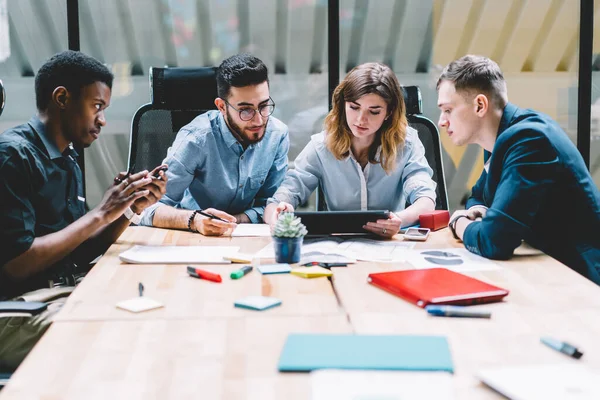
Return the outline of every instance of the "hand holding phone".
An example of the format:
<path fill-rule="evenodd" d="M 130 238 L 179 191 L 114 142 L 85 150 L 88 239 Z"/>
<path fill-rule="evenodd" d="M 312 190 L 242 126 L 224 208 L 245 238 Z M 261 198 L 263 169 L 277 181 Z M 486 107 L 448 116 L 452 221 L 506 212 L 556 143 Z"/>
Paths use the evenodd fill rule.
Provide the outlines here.
<path fill-rule="evenodd" d="M 430 230 L 429 228 L 417 228 L 411 227 L 406 230 L 404 234 L 404 239 L 407 240 L 423 241 L 427 240 L 428 236 L 429 236 Z"/>

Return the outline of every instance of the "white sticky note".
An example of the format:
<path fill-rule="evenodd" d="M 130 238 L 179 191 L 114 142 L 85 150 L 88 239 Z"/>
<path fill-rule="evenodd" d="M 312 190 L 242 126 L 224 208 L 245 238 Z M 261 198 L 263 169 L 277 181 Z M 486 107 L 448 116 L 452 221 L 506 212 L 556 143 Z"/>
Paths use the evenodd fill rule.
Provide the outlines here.
<path fill-rule="evenodd" d="M 257 266 L 257 269 L 260 273 L 265 274 L 290 273 L 291 269 L 290 265 L 286 263 L 281 263 L 279 264 L 269 264 L 265 265 Z"/>
<path fill-rule="evenodd" d="M 163 304 L 155 300 L 143 296 L 141 297 L 137 297 L 124 301 L 117 303 L 116 307 L 125 310 L 135 313 L 141 312 L 163 307 Z"/>
<path fill-rule="evenodd" d="M 249 296 L 238 300 L 234 302 L 235 307 L 250 309 L 255 310 L 263 310 L 280 305 L 282 300 L 272 297 L 262 296 Z"/>

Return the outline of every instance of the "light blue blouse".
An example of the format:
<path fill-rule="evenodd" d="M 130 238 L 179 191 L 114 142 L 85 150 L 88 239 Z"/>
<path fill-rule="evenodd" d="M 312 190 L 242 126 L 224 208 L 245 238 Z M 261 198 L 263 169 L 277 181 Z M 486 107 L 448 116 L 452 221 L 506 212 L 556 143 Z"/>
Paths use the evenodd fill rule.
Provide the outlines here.
<path fill-rule="evenodd" d="M 284 181 L 272 197 L 268 199 L 267 204 L 275 202 L 286 202 L 295 207 L 306 202 L 310 195 L 320 184 L 329 210 L 335 211 L 352 210 L 388 210 L 396 212 L 404 209 L 407 201 L 411 204 L 421 197 L 427 197 L 436 200 L 436 184 L 432 179 L 433 173 L 426 160 L 423 146 L 416 131 L 408 127 L 404 146 L 398 153 L 395 170 L 388 175 L 380 164 L 367 163 L 364 171 L 352 154 L 340 161 L 326 148 L 324 132 L 313 135 L 310 141 L 295 160 L 294 169 L 288 170 Z M 379 157 L 379 149 L 376 157 Z"/>

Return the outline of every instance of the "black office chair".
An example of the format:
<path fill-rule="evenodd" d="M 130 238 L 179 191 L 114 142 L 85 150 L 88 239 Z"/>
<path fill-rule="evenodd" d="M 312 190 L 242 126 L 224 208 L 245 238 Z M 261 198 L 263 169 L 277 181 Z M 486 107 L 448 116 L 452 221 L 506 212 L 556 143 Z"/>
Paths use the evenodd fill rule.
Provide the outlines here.
<path fill-rule="evenodd" d="M 1 117 L 5 104 L 5 100 L 6 96 L 4 86 L 2 80 L 0 80 L 0 115 Z"/>
<path fill-rule="evenodd" d="M 133 163 L 135 171 L 150 170 L 160 164 L 164 159 L 179 130 L 199 115 L 205 112 L 216 108 L 214 101 L 217 96 L 216 73 L 216 68 L 212 67 L 190 68 L 163 68 L 151 67 L 149 76 L 151 96 L 151 102 L 140 107 L 136 112 L 132 120 L 128 166 L 129 170 Z"/>
<path fill-rule="evenodd" d="M 402 86 L 406 108 L 407 119 L 410 127 L 414 128 L 418 133 L 420 139 L 425 149 L 425 155 L 428 162 L 433 171 L 433 175 L 432 179 L 437 183 L 436 194 L 436 209 L 441 210 L 448 210 L 448 206 L 447 195 L 444 172 L 442 161 L 442 149 L 438 130 L 435 124 L 430 120 L 422 115 L 422 99 L 420 90 L 418 86 Z M 327 205 L 321 189 L 320 184 L 316 191 L 316 198 L 317 210 L 322 211 L 327 209 Z"/>
<path fill-rule="evenodd" d="M 437 183 L 436 194 L 436 210 L 448 210 L 448 205 L 446 185 L 442 157 L 442 150 L 439 132 L 436 125 L 429 119 L 422 115 L 422 98 L 420 90 L 418 86 L 403 86 L 404 96 L 406 107 L 407 119 L 410 127 L 417 130 L 420 139 L 425 149 L 425 155 L 428 163 L 433 171 L 433 175 L 432 179 Z"/>

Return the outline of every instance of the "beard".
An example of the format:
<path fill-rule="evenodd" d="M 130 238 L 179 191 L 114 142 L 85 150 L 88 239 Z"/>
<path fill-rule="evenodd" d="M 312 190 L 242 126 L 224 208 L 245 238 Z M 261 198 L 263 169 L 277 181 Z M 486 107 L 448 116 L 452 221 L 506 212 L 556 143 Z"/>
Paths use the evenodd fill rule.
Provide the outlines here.
<path fill-rule="evenodd" d="M 256 132 L 253 132 L 245 129 L 236 124 L 229 111 L 229 108 L 227 108 L 227 119 L 226 121 L 228 126 L 235 136 L 242 139 L 244 143 L 249 145 L 257 143 L 261 141 L 264 137 L 266 130 L 266 126 L 268 122 L 268 118 L 260 131 Z"/>

